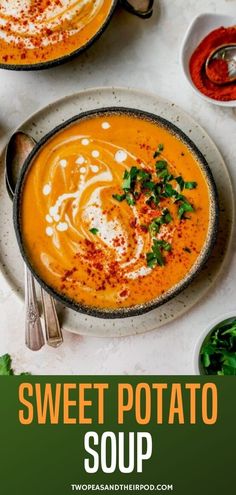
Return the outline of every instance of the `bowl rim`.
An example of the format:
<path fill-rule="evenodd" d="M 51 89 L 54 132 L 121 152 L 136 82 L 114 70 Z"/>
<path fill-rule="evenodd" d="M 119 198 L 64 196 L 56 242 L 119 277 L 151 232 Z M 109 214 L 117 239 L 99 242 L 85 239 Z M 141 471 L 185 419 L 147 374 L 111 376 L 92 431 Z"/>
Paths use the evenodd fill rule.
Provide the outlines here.
<path fill-rule="evenodd" d="M 218 197 L 216 186 L 211 170 L 205 158 L 191 139 L 180 129 L 171 122 L 158 115 L 134 108 L 113 106 L 90 110 L 76 115 L 55 127 L 43 137 L 40 140 L 26 159 L 21 169 L 17 183 L 13 203 L 13 222 L 16 236 L 19 248 L 24 261 L 40 285 L 57 300 L 68 307 L 76 311 L 93 316 L 107 319 L 122 318 L 140 315 L 150 311 L 162 305 L 170 300 L 187 287 L 202 269 L 210 255 L 216 240 L 218 229 L 219 212 Z M 183 279 L 172 287 L 165 293 L 161 296 L 146 303 L 133 306 L 113 309 L 109 308 L 102 308 L 83 305 L 73 300 L 57 291 L 45 283 L 36 272 L 31 264 L 28 256 L 24 247 L 23 235 L 21 231 L 21 198 L 25 180 L 28 172 L 34 161 L 34 159 L 44 145 L 59 132 L 71 126 L 76 122 L 84 119 L 85 120 L 94 116 L 107 115 L 107 116 L 113 114 L 124 114 L 151 121 L 153 124 L 160 125 L 166 129 L 183 142 L 191 151 L 195 157 L 203 173 L 209 189 L 210 211 L 210 217 L 207 236 L 201 252 L 191 269 Z"/>
<path fill-rule="evenodd" d="M 185 78 L 190 86 L 196 94 L 209 103 L 223 107 L 234 108 L 236 107 L 236 99 L 232 100 L 224 101 L 214 99 L 202 93 L 195 85 L 191 78 L 191 77 L 186 68 L 186 60 L 185 49 L 187 45 L 189 39 L 191 38 L 194 31 L 195 25 L 200 20 L 207 17 L 224 18 L 232 19 L 232 24 L 235 18 L 235 24 L 236 22 L 236 16 L 228 14 L 224 14 L 209 12 L 204 12 L 206 13 L 201 13 L 195 16 L 189 24 L 186 30 L 183 38 L 181 43 L 179 55 L 180 64 L 182 69 L 182 73 L 184 74 Z M 220 23 L 218 26 L 220 27 Z M 210 34 L 210 27 L 209 32 Z"/>
<path fill-rule="evenodd" d="M 207 326 L 198 339 L 196 346 L 195 344 L 194 357 L 194 371 L 197 375 L 206 376 L 217 376 L 215 375 L 209 375 L 201 371 L 200 362 L 200 353 L 202 346 L 204 342 L 210 335 L 216 326 L 226 321 L 235 318 L 236 320 L 236 309 L 234 312 L 233 310 L 226 313 L 222 313 L 218 316 L 213 319 Z"/>
<path fill-rule="evenodd" d="M 99 39 L 102 35 L 108 26 L 112 18 L 116 8 L 119 0 L 111 0 L 111 6 L 109 12 L 106 17 L 102 24 L 93 36 L 84 44 L 72 52 L 57 58 L 46 61 L 33 64 L 6 64 L 0 63 L 0 69 L 3 69 L 13 71 L 31 71 L 44 70 L 59 66 L 72 60 L 85 51 Z"/>

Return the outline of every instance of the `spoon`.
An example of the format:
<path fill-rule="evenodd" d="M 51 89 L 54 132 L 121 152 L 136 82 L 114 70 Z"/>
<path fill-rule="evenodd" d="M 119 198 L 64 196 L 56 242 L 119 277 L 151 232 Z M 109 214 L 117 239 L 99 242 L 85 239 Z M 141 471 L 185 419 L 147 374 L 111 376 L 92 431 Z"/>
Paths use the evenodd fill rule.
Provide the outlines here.
<path fill-rule="evenodd" d="M 206 73 L 209 79 L 214 83 L 220 85 L 231 83 L 236 81 L 236 43 L 233 43 L 229 45 L 221 45 L 212 51 L 206 61 Z"/>
<path fill-rule="evenodd" d="M 121 3 L 127 11 L 139 17 L 146 19 L 151 17 L 153 12 L 153 8 L 154 0 L 120 0 Z"/>
<path fill-rule="evenodd" d="M 35 145 L 35 141 L 31 137 L 18 130 L 11 138 L 8 144 L 6 154 L 6 185 L 9 196 L 13 200 L 14 193 L 19 171 L 25 160 Z M 25 264 L 25 285 L 26 291 L 25 295 L 26 305 L 26 345 L 32 350 L 39 350 L 44 344 L 44 340 L 39 313 L 38 305 L 36 295 L 34 277 Z M 58 319 L 53 298 L 45 291 L 41 289 L 47 343 L 53 347 L 58 347 L 63 342 L 63 338 Z"/>

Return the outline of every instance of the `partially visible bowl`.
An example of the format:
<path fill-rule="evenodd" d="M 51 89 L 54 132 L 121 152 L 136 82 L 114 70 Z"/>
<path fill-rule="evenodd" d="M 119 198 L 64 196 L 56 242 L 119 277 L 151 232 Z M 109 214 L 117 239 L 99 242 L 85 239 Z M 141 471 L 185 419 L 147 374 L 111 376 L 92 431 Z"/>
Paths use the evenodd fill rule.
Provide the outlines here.
<path fill-rule="evenodd" d="M 2 33 L 0 53 L 0 68 L 9 70 L 28 71 L 46 69 L 62 64 L 77 56 L 88 48 L 102 35 L 109 23 L 118 4 L 132 14 L 144 19 L 152 16 L 154 0 L 149 0 L 144 8 L 134 6 L 127 0 L 105 0 L 93 3 L 88 11 L 89 0 L 82 5 L 82 11 L 78 13 L 78 7 L 77 2 L 61 2 L 60 6 L 55 2 L 41 9 L 30 5 L 22 6 L 14 6 L 14 18 L 11 14 L 11 6 L 9 1 L 9 11 L 4 11 L 5 6 L 0 7 L 3 11 L 3 16 L 0 11 L 1 29 Z M 83 25 L 82 15 L 86 15 L 90 18 Z M 13 50 L 15 50 L 15 60 L 13 56 Z M 94 14 L 93 9 L 98 9 Z M 63 26 L 60 31 L 60 24 Z"/>
<path fill-rule="evenodd" d="M 219 106 L 228 107 L 236 107 L 236 100 L 226 101 L 220 101 L 209 97 L 203 94 L 195 85 L 192 80 L 189 68 L 189 64 L 191 56 L 203 38 L 213 30 L 221 26 L 228 27 L 233 26 L 236 22 L 236 17 L 234 16 L 209 13 L 205 13 L 199 15 L 193 19 L 187 30 L 183 40 L 180 52 L 180 61 L 183 72 L 188 82 L 194 91 L 206 101 Z"/>
<path fill-rule="evenodd" d="M 227 313 L 219 316 L 211 322 L 203 332 L 196 346 L 194 354 L 194 370 L 197 375 L 202 374 L 200 375 L 205 375 L 210 376 L 205 373 L 201 364 L 201 359 L 200 355 L 203 344 L 209 339 L 212 333 L 216 328 L 219 325 L 227 322 L 236 318 L 236 311 Z"/>
<path fill-rule="evenodd" d="M 18 242 L 21 253 L 27 264 L 42 287 L 57 299 L 67 306 L 75 310 L 95 316 L 106 318 L 115 318 L 133 316 L 141 314 L 151 310 L 163 304 L 175 296 L 182 290 L 187 287 L 204 265 L 210 254 L 214 244 L 217 232 L 218 218 L 218 207 L 217 196 L 214 181 L 205 159 L 190 139 L 179 129 L 170 122 L 156 115 L 134 109 L 114 107 L 115 108 L 106 108 L 92 111 L 78 115 L 56 128 L 43 138 L 37 145 L 26 161 L 21 172 L 16 191 L 14 202 L 14 224 Z M 209 193 L 209 207 L 210 216 L 207 237 L 201 252 L 189 272 L 179 282 L 164 293 L 155 298 L 142 303 L 127 307 L 105 308 L 82 304 L 66 296 L 43 281 L 33 266 L 26 251 L 22 233 L 21 218 L 21 214 L 22 194 L 24 190 L 24 184 L 34 160 L 46 144 L 63 130 L 72 126 L 75 122 L 84 121 L 93 116 L 106 116 L 115 115 L 132 116 L 146 120 L 166 130 L 186 146 L 187 146 L 196 160 L 205 179 Z"/>

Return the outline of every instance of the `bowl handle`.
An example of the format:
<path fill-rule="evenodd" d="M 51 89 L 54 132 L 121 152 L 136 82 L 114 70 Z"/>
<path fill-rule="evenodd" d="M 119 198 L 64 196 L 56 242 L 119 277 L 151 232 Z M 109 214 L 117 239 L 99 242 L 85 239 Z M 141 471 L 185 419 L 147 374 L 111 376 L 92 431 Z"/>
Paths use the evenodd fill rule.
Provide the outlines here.
<path fill-rule="evenodd" d="M 143 19 L 146 19 L 151 17 L 153 13 L 153 8 L 154 0 L 148 0 L 146 1 L 147 7 L 141 8 L 135 7 L 135 0 L 131 3 L 130 1 L 126 0 L 120 0 L 120 2 L 124 9 L 128 11 L 130 13 L 139 17 Z"/>

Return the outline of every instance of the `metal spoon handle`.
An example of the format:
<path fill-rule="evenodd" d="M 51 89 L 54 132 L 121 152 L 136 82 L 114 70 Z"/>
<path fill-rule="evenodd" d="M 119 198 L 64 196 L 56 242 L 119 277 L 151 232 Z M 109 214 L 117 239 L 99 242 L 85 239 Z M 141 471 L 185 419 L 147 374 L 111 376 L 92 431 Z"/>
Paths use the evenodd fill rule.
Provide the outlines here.
<path fill-rule="evenodd" d="M 63 338 L 62 333 L 58 319 L 54 301 L 52 297 L 45 290 L 41 289 L 43 308 L 45 324 L 46 336 L 47 341 L 48 345 L 56 348 L 60 346 L 63 342 Z"/>
<path fill-rule="evenodd" d="M 36 295 L 34 278 L 29 270 L 25 264 L 25 297 L 26 311 L 25 334 L 25 341 L 26 345 L 30 350 L 35 351 L 40 350 L 45 343 L 41 324 L 38 306 Z"/>
<path fill-rule="evenodd" d="M 120 0 L 121 5 L 130 13 L 144 19 L 150 18 L 153 14 L 153 10 L 154 0 L 134 0 L 131 2 L 128 0 Z"/>

